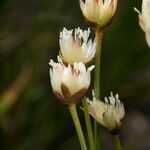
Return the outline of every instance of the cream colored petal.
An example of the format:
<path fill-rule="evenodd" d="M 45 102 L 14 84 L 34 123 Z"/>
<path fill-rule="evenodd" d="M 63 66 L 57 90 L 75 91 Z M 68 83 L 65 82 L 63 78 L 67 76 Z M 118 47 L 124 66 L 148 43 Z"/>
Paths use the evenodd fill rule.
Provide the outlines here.
<path fill-rule="evenodd" d="M 139 14 L 139 24 L 143 31 L 145 32 L 146 30 L 146 26 L 145 21 L 143 15 Z"/>
<path fill-rule="evenodd" d="M 86 0 L 85 2 L 85 6 L 84 13 L 83 13 L 85 16 L 89 21 L 98 23 L 100 21 L 98 21 L 100 17 L 99 10 L 101 9 L 100 6 L 96 0 Z"/>
<path fill-rule="evenodd" d="M 146 29 L 150 28 L 150 0 L 143 0 L 142 5 L 142 14 L 144 18 L 146 25 Z"/>
<path fill-rule="evenodd" d="M 146 32 L 145 34 L 146 36 L 146 40 L 149 47 L 150 49 L 150 32 Z"/>
<path fill-rule="evenodd" d="M 145 33 L 146 30 L 146 26 L 144 18 L 140 11 L 136 8 L 134 6 L 134 11 L 138 13 L 139 23 L 140 26 Z"/>
<path fill-rule="evenodd" d="M 84 4 L 83 0 L 79 0 L 80 6 L 80 7 L 82 11 L 83 12 L 85 8 L 85 4 Z"/>
<path fill-rule="evenodd" d="M 68 88 L 71 93 L 71 95 L 75 94 L 78 90 L 79 92 L 79 86 L 81 85 L 78 85 L 78 81 L 77 74 L 76 75 L 75 71 L 72 70 L 71 66 L 69 66 L 66 68 L 65 69 L 62 76 L 62 83 L 65 84 L 66 88 L 67 86 Z"/>
<path fill-rule="evenodd" d="M 90 71 L 87 71 L 85 65 L 82 63 L 75 63 L 73 69 L 70 65 L 64 70 L 62 78 L 62 83 L 66 85 L 70 91 L 72 96 L 74 94 L 77 92 L 78 92 L 83 89 L 87 89 L 89 87 L 90 83 Z"/>
<path fill-rule="evenodd" d="M 103 116 L 104 124 L 104 126 L 110 130 L 111 130 L 115 127 L 116 123 L 115 121 L 116 121 L 114 117 L 113 110 L 109 107 L 107 111 L 106 110 Z"/>
<path fill-rule="evenodd" d="M 86 68 L 84 64 L 83 63 L 79 63 L 76 67 L 76 65 L 73 67 L 77 68 L 77 69 L 79 73 L 78 78 L 78 82 L 80 86 L 81 89 L 87 89 L 89 87 L 91 79 L 90 73 L 91 69 L 90 69 L 92 66 L 86 70 Z"/>
<path fill-rule="evenodd" d="M 106 2 L 105 2 L 103 6 L 103 8 L 102 6 L 100 11 L 101 17 L 100 22 L 101 26 L 102 26 L 108 23 L 110 20 L 114 15 L 116 11 L 117 3 L 117 1 L 110 0 Z"/>
<path fill-rule="evenodd" d="M 50 68 L 50 75 L 51 83 L 53 90 L 58 92 L 59 94 L 63 96 L 61 89 L 61 82 L 62 78 L 61 80 L 63 70 L 62 66 L 59 64 L 54 64 L 53 68 Z"/>
<path fill-rule="evenodd" d="M 119 111 L 120 115 L 119 113 L 121 119 L 123 119 L 124 115 L 125 115 L 125 111 L 124 104 L 122 103 L 119 110 L 120 112 Z"/>
<path fill-rule="evenodd" d="M 103 120 L 104 107 L 104 103 L 98 100 L 96 101 L 90 101 L 89 104 L 89 109 L 93 118 L 98 122 L 103 125 L 105 125 L 105 122 Z"/>

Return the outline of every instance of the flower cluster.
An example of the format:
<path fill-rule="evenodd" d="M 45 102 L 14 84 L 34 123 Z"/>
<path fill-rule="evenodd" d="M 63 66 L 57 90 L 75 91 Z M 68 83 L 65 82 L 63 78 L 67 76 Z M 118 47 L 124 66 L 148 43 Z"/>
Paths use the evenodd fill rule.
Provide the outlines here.
<path fill-rule="evenodd" d="M 64 62 L 68 64 L 68 63 L 72 65 L 76 62 L 83 62 L 85 64 L 89 63 L 94 57 L 95 55 L 96 49 L 96 45 L 95 40 L 93 43 L 91 39 L 90 40 L 88 39 L 90 34 L 90 29 L 84 31 L 79 28 L 76 28 L 73 34 L 73 30 L 67 30 L 65 27 L 61 33 L 60 31 L 60 37 L 59 41 L 60 47 L 60 56 Z"/>
<path fill-rule="evenodd" d="M 67 30 L 65 27 L 61 33 L 60 31 L 60 37 L 59 42 L 60 46 L 60 50 L 58 58 L 58 63 L 56 63 L 52 60 L 51 59 L 49 65 L 51 66 L 50 71 L 50 78 L 53 91 L 56 96 L 64 103 L 68 105 L 75 104 L 79 102 L 80 102 L 81 98 L 85 95 L 90 85 L 91 79 L 90 72 L 93 70 L 94 66 L 93 64 L 91 67 L 86 68 L 85 64 L 89 64 L 91 62 L 95 55 L 96 49 L 96 45 L 95 40 L 93 43 L 92 41 L 89 37 L 90 33 L 90 29 L 86 30 L 81 30 L 80 28 L 76 28 L 73 34 L 73 30 Z"/>
<path fill-rule="evenodd" d="M 94 65 L 87 67 L 85 66 L 90 64 L 95 56 L 96 52 L 96 40 L 89 39 L 90 33 L 90 29 L 86 30 L 79 29 L 79 27 L 68 31 L 65 27 L 60 33 L 59 40 L 60 49 L 57 63 L 52 60 L 51 59 L 49 63 L 50 67 L 50 79 L 53 91 L 57 98 L 61 100 L 65 104 L 72 107 L 72 104 L 76 104 L 84 97 L 90 86 L 91 78 L 90 72 L 94 69 Z M 89 112 L 99 123 L 108 128 L 111 132 L 117 128 L 118 130 L 121 125 L 121 120 L 124 115 L 124 107 L 118 98 L 120 97 L 117 95 L 114 97 L 111 92 L 109 99 L 105 98 L 105 103 L 93 97 L 93 101 L 87 100 L 88 104 Z M 83 14 L 86 19 L 90 24 L 94 25 L 93 27 L 100 33 L 104 27 L 111 23 L 113 17 L 116 11 L 117 4 L 117 0 L 80 0 L 80 6 Z"/>
<path fill-rule="evenodd" d="M 113 18 L 116 11 L 117 5 L 117 0 L 80 0 L 80 7 L 82 11 L 83 15 L 88 23 L 92 25 L 92 26 L 96 28 L 103 29 L 103 28 L 111 23 Z"/>
<path fill-rule="evenodd" d="M 54 94 L 64 103 L 70 105 L 73 103 L 76 103 L 84 96 L 90 85 L 91 78 L 90 76 L 90 72 L 93 70 L 94 66 L 88 67 L 87 70 L 85 66 L 82 62 L 78 63 L 74 63 L 74 64 L 72 67 L 70 64 L 67 66 L 64 65 L 59 57 L 58 58 L 58 63 L 53 62 L 51 59 L 49 64 L 51 65 L 50 72 L 51 83 Z"/>
<path fill-rule="evenodd" d="M 115 145 L 116 149 L 121 150 L 119 139 L 120 128 L 121 128 L 123 119 L 125 115 L 125 111 L 124 104 L 120 101 L 118 93 L 114 96 L 112 92 L 110 92 L 110 96 L 104 98 L 104 101 L 100 100 L 100 72 L 101 46 L 103 32 L 106 26 L 110 25 L 115 15 L 117 6 L 118 0 L 79 0 L 81 10 L 84 17 L 86 21 L 95 31 L 95 37 L 93 41 L 90 37 L 91 32 L 90 28 L 83 30 L 78 27 L 74 29 L 69 30 L 65 28 L 60 32 L 59 39 L 59 43 L 60 49 L 58 57 L 57 62 L 55 62 L 51 59 L 49 63 L 50 67 L 49 71 L 51 84 L 54 95 L 63 103 L 68 107 L 75 125 L 78 136 L 81 146 L 81 150 L 87 150 L 87 146 L 81 126 L 80 121 L 77 114 L 76 107 L 78 103 L 83 102 L 83 107 L 87 129 L 90 149 L 93 150 L 99 149 L 98 145 L 99 135 L 97 131 L 97 122 L 103 126 L 108 129 L 110 133 L 114 136 Z M 143 0 L 142 3 L 142 12 L 141 12 L 135 8 L 133 9 L 139 14 L 139 23 L 145 34 L 148 45 L 150 48 L 150 0 Z M 90 86 L 91 82 L 91 72 L 95 67 L 94 80 L 94 84 L 95 96 L 93 90 L 93 96 L 92 100 L 86 98 L 86 94 Z M 94 119 L 94 133 L 93 135 L 92 125 L 90 121 L 90 114 Z M 95 57 L 94 65 L 92 64 Z"/>
<path fill-rule="evenodd" d="M 88 99 L 87 100 L 88 104 L 89 112 L 95 120 L 105 127 L 108 128 L 111 133 L 115 135 L 118 134 L 120 128 L 122 123 L 122 120 L 125 114 L 124 106 L 119 99 L 119 95 L 117 93 L 114 98 L 112 91 L 110 94 L 110 97 L 105 97 L 105 102 L 101 101 L 102 100 L 97 100 L 93 93 L 93 99 L 92 101 Z"/>
<path fill-rule="evenodd" d="M 118 0 L 79 0 L 82 13 L 86 21 L 89 25 L 95 29 L 95 39 L 93 40 L 89 38 L 91 32 L 89 28 L 87 30 L 83 30 L 78 27 L 73 30 L 68 30 L 65 28 L 60 32 L 59 41 L 60 49 L 57 63 L 52 60 L 51 59 L 49 63 L 50 67 L 50 79 L 53 91 L 57 98 L 62 102 L 67 105 L 71 113 L 78 135 L 82 149 L 83 150 L 87 149 L 79 119 L 78 118 L 76 110 L 76 105 L 86 94 L 90 86 L 91 80 L 91 71 L 95 68 L 94 86 L 96 95 L 96 98 L 93 91 L 93 98 L 91 101 L 88 97 L 83 103 L 85 115 L 89 140 L 90 149 L 95 149 L 94 143 L 98 143 L 96 138 L 94 142 L 92 131 L 92 127 L 90 125 L 90 115 L 100 124 L 105 127 L 114 135 L 115 139 L 117 138 L 120 130 L 125 113 L 125 109 L 123 103 L 120 101 L 118 93 L 114 96 L 112 92 L 110 92 L 110 96 L 104 98 L 104 101 L 99 100 L 100 80 L 100 61 L 102 33 L 105 27 L 109 25 L 114 17 L 116 11 L 117 5 Z M 150 48 L 150 0 L 142 0 L 142 12 L 134 8 L 139 15 L 139 23 L 141 27 L 144 31 L 146 36 L 146 40 Z M 118 140 L 116 143 L 117 149 L 121 149 Z M 91 64 L 94 58 L 95 56 L 95 66 Z M 96 133 L 94 133 L 94 136 L 97 137 Z M 96 125 L 94 130 L 96 131 Z"/>

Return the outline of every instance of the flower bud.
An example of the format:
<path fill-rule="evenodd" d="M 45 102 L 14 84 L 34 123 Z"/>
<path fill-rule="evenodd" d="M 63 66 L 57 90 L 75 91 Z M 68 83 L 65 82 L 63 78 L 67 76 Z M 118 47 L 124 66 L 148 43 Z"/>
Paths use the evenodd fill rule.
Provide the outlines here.
<path fill-rule="evenodd" d="M 89 112 L 95 120 L 105 127 L 114 135 L 120 134 L 119 133 L 119 132 L 125 112 L 123 103 L 119 100 L 119 96 L 117 93 L 114 98 L 112 91 L 110 94 L 110 97 L 108 98 L 105 97 L 105 103 L 99 100 L 97 100 L 93 95 L 93 101 L 89 101 L 91 100 L 87 99 L 88 104 Z"/>
<path fill-rule="evenodd" d="M 51 65 L 50 72 L 51 83 L 54 94 L 64 103 L 68 105 L 74 104 L 79 102 L 79 101 L 86 93 L 90 85 L 91 80 L 90 73 L 93 70 L 94 66 L 92 66 L 86 69 L 85 65 L 82 63 L 74 63 L 74 65 L 72 67 L 70 64 L 66 67 L 62 62 L 60 58 L 58 56 L 58 63 L 53 62 L 51 59 L 49 64 Z"/>
<path fill-rule="evenodd" d="M 88 39 L 90 34 L 90 30 L 88 27 L 88 30 L 84 30 L 84 31 L 79 28 L 76 28 L 73 34 L 73 30 L 67 30 L 65 27 L 61 33 L 60 31 L 60 41 L 59 39 L 60 47 L 60 56 L 65 63 L 73 65 L 76 62 L 83 62 L 85 64 L 89 63 L 94 57 L 95 55 L 96 49 L 96 45 L 95 40 L 93 43 L 91 39 L 89 41 Z"/>
<path fill-rule="evenodd" d="M 117 0 L 79 0 L 80 2 L 80 7 L 82 11 L 83 15 L 88 23 L 92 26 L 92 27 L 101 29 L 102 30 L 103 28 L 111 23 L 113 18 L 116 11 L 117 4 Z"/>
<path fill-rule="evenodd" d="M 138 13 L 139 17 L 139 24 L 142 29 L 145 33 L 147 43 L 150 48 L 150 0 L 143 0 L 142 3 L 142 13 L 138 10 L 135 8 L 133 9 Z"/>

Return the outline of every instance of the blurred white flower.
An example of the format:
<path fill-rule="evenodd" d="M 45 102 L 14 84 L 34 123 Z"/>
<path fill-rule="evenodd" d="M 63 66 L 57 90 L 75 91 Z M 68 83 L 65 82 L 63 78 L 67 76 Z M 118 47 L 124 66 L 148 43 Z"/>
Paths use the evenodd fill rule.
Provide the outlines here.
<path fill-rule="evenodd" d="M 65 27 L 61 33 L 60 31 L 60 38 L 59 42 L 60 46 L 60 56 L 65 63 L 73 65 L 76 62 L 83 62 L 84 64 L 88 63 L 94 58 L 96 50 L 96 45 L 95 40 L 93 43 L 91 39 L 89 41 L 88 39 L 90 34 L 90 30 L 88 27 L 88 30 L 84 30 L 84 31 L 79 28 L 76 28 L 73 34 L 73 30 L 67 30 Z"/>
<path fill-rule="evenodd" d="M 112 91 L 110 94 L 110 97 L 106 98 L 105 96 L 105 103 L 101 101 L 96 99 L 93 93 L 93 101 L 92 101 L 87 98 L 88 105 L 89 111 L 89 112 L 95 120 L 105 127 L 113 134 L 118 134 L 122 123 L 122 120 L 125 114 L 125 111 L 124 106 L 119 99 L 119 95 L 117 93 L 114 98 Z"/>
<path fill-rule="evenodd" d="M 83 15 L 87 21 L 93 25 L 95 27 L 99 28 L 103 28 L 109 24 L 110 24 L 116 11 L 117 5 L 117 1 L 119 0 L 79 0 L 80 2 L 80 7 L 82 11 Z"/>
<path fill-rule="evenodd" d="M 143 31 L 145 32 L 146 38 L 147 43 L 150 48 L 150 0 L 143 0 L 142 3 L 142 12 L 141 12 L 135 8 L 134 9 L 139 15 L 139 23 Z"/>
<path fill-rule="evenodd" d="M 66 67 L 62 62 L 60 58 L 58 56 L 58 63 L 53 62 L 51 59 L 49 64 L 51 65 L 50 72 L 50 78 L 53 91 L 56 96 L 64 103 L 69 105 L 73 103 L 77 103 L 86 93 L 90 85 L 91 79 L 90 72 L 93 70 L 94 66 L 92 66 L 86 69 L 85 65 L 82 63 L 74 63 L 74 64 L 72 67 L 70 64 Z"/>

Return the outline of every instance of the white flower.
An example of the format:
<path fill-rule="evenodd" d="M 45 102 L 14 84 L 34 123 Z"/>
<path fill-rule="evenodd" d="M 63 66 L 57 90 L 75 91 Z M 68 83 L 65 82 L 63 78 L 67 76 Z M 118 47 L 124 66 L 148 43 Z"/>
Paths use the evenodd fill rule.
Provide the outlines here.
<path fill-rule="evenodd" d="M 147 43 L 150 48 L 150 0 L 143 0 L 142 3 L 142 13 L 138 10 L 135 8 L 134 9 L 139 15 L 139 23 L 144 32 L 145 32 L 146 38 Z"/>
<path fill-rule="evenodd" d="M 80 7 L 82 11 L 83 15 L 86 19 L 87 21 L 91 22 L 91 23 L 96 25 L 96 27 L 102 28 L 109 24 L 111 21 L 116 11 L 117 3 L 118 0 L 79 0 L 80 2 Z"/>
<path fill-rule="evenodd" d="M 117 93 L 114 98 L 112 91 L 110 94 L 110 97 L 108 98 L 105 97 L 105 103 L 101 101 L 96 99 L 93 93 L 93 101 L 91 101 L 88 99 L 87 99 L 89 110 L 89 112 L 95 120 L 99 122 L 100 124 L 109 129 L 109 132 L 110 130 L 112 134 L 118 134 L 120 128 L 122 123 L 122 120 L 125 114 L 124 106 L 119 99 L 119 95 Z"/>
<path fill-rule="evenodd" d="M 82 63 L 75 63 L 72 67 L 70 64 L 66 67 L 62 62 L 60 58 L 58 56 L 58 63 L 53 62 L 51 59 L 49 64 L 51 65 L 50 72 L 51 83 L 53 91 L 57 97 L 61 100 L 66 104 L 70 105 L 72 103 L 76 103 L 84 96 L 90 85 L 91 79 L 90 72 L 93 70 L 94 66 L 92 66 L 86 69 L 85 65 Z"/>
<path fill-rule="evenodd" d="M 89 41 L 88 39 L 90 34 L 90 30 L 88 27 L 88 30 L 84 30 L 84 31 L 79 28 L 76 28 L 73 34 L 73 30 L 67 30 L 65 27 L 61 33 L 60 31 L 60 38 L 59 42 L 60 46 L 60 56 L 65 63 L 73 65 L 75 62 L 79 62 L 88 63 L 94 58 L 96 50 L 96 45 L 95 40 L 93 43 L 91 39 Z"/>

